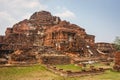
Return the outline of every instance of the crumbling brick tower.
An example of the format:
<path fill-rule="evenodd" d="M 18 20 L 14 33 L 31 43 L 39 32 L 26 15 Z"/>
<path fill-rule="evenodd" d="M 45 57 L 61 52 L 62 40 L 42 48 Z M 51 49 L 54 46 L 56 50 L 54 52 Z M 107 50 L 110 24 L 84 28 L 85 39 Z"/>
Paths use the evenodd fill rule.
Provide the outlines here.
<path fill-rule="evenodd" d="M 86 46 L 92 47 L 93 44 L 94 46 L 94 40 L 95 36 L 94 35 L 90 35 L 86 34 L 85 29 L 82 28 L 74 24 L 70 24 L 69 22 L 65 21 L 61 21 L 59 24 L 49 28 L 49 29 L 46 30 L 46 35 L 44 43 L 45 46 L 50 46 L 56 48 L 56 50 L 60 50 L 68 52 L 78 52 L 78 53 L 83 51 L 84 53 L 89 54 L 89 52 L 84 52 L 87 51 L 88 47 Z"/>
<path fill-rule="evenodd" d="M 94 41 L 95 37 L 94 35 L 90 35 L 85 32 L 85 29 L 84 29 L 77 25 L 69 23 L 70 22 L 65 21 L 61 21 L 60 17 L 52 16 L 50 12 L 44 11 L 39 11 L 41 12 L 36 12 L 29 18 L 31 19 L 26 19 L 17 23 L 11 28 L 7 28 L 5 34 L 7 34 L 3 37 L 0 37 L 1 44 L 2 43 L 4 43 L 8 45 L 6 46 L 1 46 L 1 49 L 6 49 L 15 50 L 27 48 L 37 46 L 45 46 L 53 48 L 59 51 L 74 53 L 77 53 L 81 55 L 82 56 L 96 56 L 98 55 L 96 50 L 94 46 Z"/>

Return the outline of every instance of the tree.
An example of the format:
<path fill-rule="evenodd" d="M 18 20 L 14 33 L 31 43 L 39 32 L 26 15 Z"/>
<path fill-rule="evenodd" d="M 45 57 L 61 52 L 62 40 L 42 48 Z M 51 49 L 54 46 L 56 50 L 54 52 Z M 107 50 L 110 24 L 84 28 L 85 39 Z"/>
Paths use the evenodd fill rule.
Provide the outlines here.
<path fill-rule="evenodd" d="M 117 36 L 115 39 L 114 43 L 115 45 L 115 47 L 117 51 L 120 51 L 120 37 Z"/>

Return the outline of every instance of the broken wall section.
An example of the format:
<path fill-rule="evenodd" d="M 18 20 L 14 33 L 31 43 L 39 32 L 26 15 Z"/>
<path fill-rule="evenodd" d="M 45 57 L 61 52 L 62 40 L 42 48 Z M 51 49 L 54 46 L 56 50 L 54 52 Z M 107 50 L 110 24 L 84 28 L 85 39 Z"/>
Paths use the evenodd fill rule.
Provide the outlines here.
<path fill-rule="evenodd" d="M 4 37 L 3 35 L 0 35 L 0 43 L 3 43 Z"/>
<path fill-rule="evenodd" d="M 120 71 L 120 51 L 115 53 L 114 52 L 115 58 L 115 63 L 113 67 L 116 71 Z"/>
<path fill-rule="evenodd" d="M 69 57 L 65 55 L 51 54 L 49 55 L 42 55 L 41 58 L 41 63 L 44 64 L 53 64 L 51 65 L 60 64 L 70 64 L 71 62 L 71 61 L 70 57 Z"/>

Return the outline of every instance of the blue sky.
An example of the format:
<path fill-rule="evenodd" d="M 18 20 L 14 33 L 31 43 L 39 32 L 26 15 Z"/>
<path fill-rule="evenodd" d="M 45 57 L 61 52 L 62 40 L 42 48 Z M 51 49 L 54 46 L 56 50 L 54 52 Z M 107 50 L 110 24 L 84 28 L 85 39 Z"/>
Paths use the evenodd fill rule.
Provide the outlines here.
<path fill-rule="evenodd" d="M 46 10 L 50 12 L 54 15 L 61 17 L 62 20 L 66 20 L 70 22 L 78 25 L 84 28 L 88 34 L 92 34 L 96 36 L 95 41 L 98 42 L 113 42 L 116 36 L 120 36 L 120 0 L 0 0 L 0 35 L 4 35 L 7 27 L 12 27 L 15 23 L 20 21 L 24 19 L 29 19 L 30 15 L 32 15 L 34 12 L 42 10 Z"/>

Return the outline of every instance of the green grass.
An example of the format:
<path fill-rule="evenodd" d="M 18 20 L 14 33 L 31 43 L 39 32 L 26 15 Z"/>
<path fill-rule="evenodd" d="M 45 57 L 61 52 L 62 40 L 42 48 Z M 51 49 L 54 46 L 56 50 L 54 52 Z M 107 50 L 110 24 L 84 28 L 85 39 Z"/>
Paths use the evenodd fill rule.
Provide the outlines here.
<path fill-rule="evenodd" d="M 0 68 L 0 80 L 120 80 L 120 73 L 118 72 L 113 71 L 109 70 L 102 74 L 98 75 L 85 76 L 81 77 L 63 77 L 53 73 L 54 72 L 51 72 L 44 67 L 44 65 L 32 65 L 34 66 L 24 67 L 8 67 Z M 82 69 L 78 66 L 76 66 L 72 64 L 68 65 L 57 65 L 57 67 L 67 69 L 65 70 L 71 69 L 76 70 L 78 70 Z M 100 64 L 95 64 L 98 65 L 102 65 Z"/>
<path fill-rule="evenodd" d="M 68 70 L 75 71 L 81 71 L 82 67 L 78 66 L 73 65 L 75 64 L 70 64 L 68 65 L 57 65 L 55 66 L 59 69 L 62 69 L 66 71 Z"/>
<path fill-rule="evenodd" d="M 74 64 L 62 65 L 56 65 L 55 64 L 56 68 L 65 70 L 66 72 L 66 70 L 77 71 L 81 71 L 83 69 L 89 70 L 90 68 L 90 66 L 94 66 L 96 68 L 102 68 L 100 67 L 105 68 L 112 68 L 111 64 L 110 66 L 108 66 L 102 63 L 95 63 L 93 64 L 89 64 L 85 66 L 87 67 L 82 67 Z"/>
<path fill-rule="evenodd" d="M 46 69 L 43 65 L 33 65 L 35 66 L 23 67 L 8 67 L 0 68 L 0 80 L 37 80 L 41 79 L 44 80 L 48 80 L 49 78 L 52 79 L 53 78 L 54 80 L 55 77 L 59 77 L 59 76 L 52 73 L 47 70 Z"/>
<path fill-rule="evenodd" d="M 118 72 L 116 72 L 109 70 L 107 71 L 103 74 L 95 76 L 95 78 L 97 78 L 107 80 L 107 79 L 112 80 L 120 80 L 120 73 Z"/>

